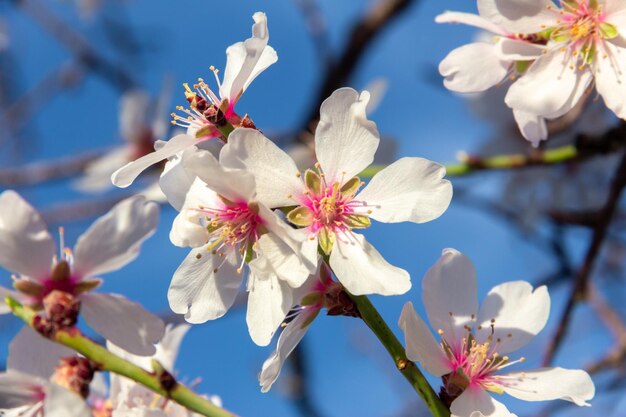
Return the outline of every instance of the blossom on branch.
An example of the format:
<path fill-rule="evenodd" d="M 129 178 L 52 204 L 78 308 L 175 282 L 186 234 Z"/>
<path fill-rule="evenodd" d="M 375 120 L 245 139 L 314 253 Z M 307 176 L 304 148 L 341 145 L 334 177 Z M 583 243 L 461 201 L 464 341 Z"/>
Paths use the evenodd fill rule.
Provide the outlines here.
<path fill-rule="evenodd" d="M 508 354 L 526 345 L 545 325 L 549 315 L 550 299 L 545 285 L 536 289 L 524 281 L 506 282 L 495 287 L 490 291 L 479 308 L 477 294 L 475 270 L 469 259 L 454 249 L 446 249 L 439 260 L 425 275 L 422 287 L 423 300 L 431 326 L 436 330 L 441 340 L 437 342 L 426 324 L 416 313 L 411 302 L 405 305 L 398 323 L 405 335 L 407 357 L 420 363 L 429 373 L 442 378 L 443 384 L 441 396 L 449 404 L 452 417 L 472 417 L 478 412 L 487 417 L 502 417 L 513 416 L 502 403 L 489 396 L 488 392 L 499 394 L 506 393 L 521 400 L 536 401 L 563 399 L 583 407 L 594 396 L 595 388 L 590 376 L 584 371 L 559 368 L 545 368 L 532 371 L 499 373 L 504 369 L 522 362 L 524 358 L 510 360 Z"/>

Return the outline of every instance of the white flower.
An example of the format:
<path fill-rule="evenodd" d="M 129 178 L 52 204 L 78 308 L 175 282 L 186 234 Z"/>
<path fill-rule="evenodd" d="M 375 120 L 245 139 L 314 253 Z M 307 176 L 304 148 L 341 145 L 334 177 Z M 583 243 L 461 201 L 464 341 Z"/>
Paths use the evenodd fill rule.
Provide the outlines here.
<path fill-rule="evenodd" d="M 220 136 L 220 132 L 207 117 L 207 111 L 220 110 L 231 124 L 238 125 L 242 120 L 234 111 L 234 106 L 253 80 L 263 71 L 277 61 L 277 55 L 274 49 L 268 45 L 269 37 L 266 14 L 258 12 L 253 15 L 252 37 L 243 42 L 236 43 L 226 49 L 227 61 L 224 77 L 221 83 L 217 77 L 217 70 L 213 69 L 219 89 L 219 96 L 212 91 L 201 78 L 192 91 L 186 83 L 186 97 L 190 104 L 191 110 L 177 108 L 185 113 L 184 117 L 173 114 L 175 123 L 188 129 L 187 135 L 177 135 L 157 150 L 128 164 L 114 173 L 111 178 L 112 182 L 119 187 L 128 187 L 140 173 L 152 165 L 197 144 Z"/>
<path fill-rule="evenodd" d="M 302 175 L 291 158 L 257 130 L 236 128 L 222 150 L 219 160 L 226 166 L 245 169 L 255 176 L 258 198 L 271 207 L 297 207 L 288 214 L 288 219 L 293 223 L 304 228 L 310 243 L 305 251 L 316 252 L 318 243 L 329 257 L 330 266 L 341 283 L 353 294 L 402 294 L 410 288 L 409 273 L 389 264 L 363 236 L 352 231 L 370 226 L 370 219 L 391 223 L 407 221 L 422 223 L 438 218 L 448 207 L 452 194 L 451 183 L 443 179 L 445 167 L 421 158 L 402 158 L 379 172 L 362 191 L 357 192 L 363 184 L 356 176 L 371 163 L 379 143 L 379 136 L 375 124 L 366 118 L 365 111 L 369 96 L 366 91 L 359 95 L 354 89 L 344 88 L 336 91 L 321 105 L 321 117 L 315 133 L 315 146 L 318 163 L 317 172 L 308 170 Z"/>
<path fill-rule="evenodd" d="M 312 257 L 308 261 L 299 255 L 304 237 L 299 235 L 268 208 L 265 200 L 256 195 L 254 177 L 242 170 L 224 168 L 208 151 L 197 151 L 186 155 L 183 164 L 197 176 L 187 195 L 180 213 L 174 221 L 170 235 L 171 241 L 178 246 L 191 246 L 192 250 L 175 273 L 168 292 L 170 306 L 174 312 L 185 315 L 187 322 L 200 323 L 220 317 L 225 314 L 233 303 L 241 285 L 245 265 L 249 265 L 247 286 L 248 294 L 247 322 L 252 339 L 259 345 L 267 345 L 292 304 L 290 288 L 300 287 L 315 266 Z"/>
<path fill-rule="evenodd" d="M 57 256 L 55 244 L 39 214 L 14 191 L 9 190 L 0 194 L 0 265 L 18 275 L 14 277 L 14 287 L 20 292 L 16 293 L 4 289 L 0 291 L 16 297 L 23 303 L 40 309 L 45 297 L 55 290 L 69 294 L 81 301 L 81 314 L 88 324 L 104 337 L 114 341 L 128 350 L 137 354 L 153 354 L 154 344 L 163 336 L 164 326 L 159 318 L 146 311 L 139 305 L 119 295 L 90 293 L 102 283 L 96 276 L 119 269 L 137 257 L 143 241 L 153 234 L 158 222 L 158 205 L 146 202 L 142 197 L 129 198 L 116 205 L 110 212 L 101 217 L 79 238 L 72 252 L 61 243 L 61 252 Z M 5 306 L 1 312 L 8 312 Z"/>
<path fill-rule="evenodd" d="M 438 344 L 428 327 L 416 313 L 411 302 L 405 305 L 398 324 L 405 333 L 406 352 L 409 359 L 417 361 L 431 374 L 442 377 L 446 400 L 451 401 L 450 409 L 453 417 L 470 417 L 478 414 L 487 417 L 513 416 L 502 403 L 489 396 L 488 392 L 501 394 L 505 392 L 516 398 L 529 401 L 564 399 L 582 406 L 594 396 L 595 388 L 590 376 L 582 370 L 569 370 L 561 368 L 542 368 L 534 371 L 499 373 L 504 368 L 523 362 L 523 358 L 511 361 L 506 355 L 526 345 L 545 325 L 549 316 L 550 300 L 546 287 L 542 286 L 534 290 L 530 284 L 524 281 L 507 282 L 494 287 L 478 307 L 475 270 L 469 259 L 454 249 L 446 249 L 439 260 L 426 274 L 423 281 L 422 295 L 430 323 L 442 340 Z"/>

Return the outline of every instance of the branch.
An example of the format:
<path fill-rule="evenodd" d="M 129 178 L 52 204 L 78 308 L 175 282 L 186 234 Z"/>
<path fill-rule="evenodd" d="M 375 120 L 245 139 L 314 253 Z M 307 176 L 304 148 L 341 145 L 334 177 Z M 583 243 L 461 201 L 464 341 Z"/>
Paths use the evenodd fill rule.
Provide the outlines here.
<path fill-rule="evenodd" d="M 101 371 L 108 371 L 128 378 L 144 386 L 157 394 L 170 399 L 188 409 L 207 417 L 235 417 L 235 415 L 215 405 L 205 398 L 195 393 L 168 374 L 167 385 L 163 380 L 163 370 L 155 369 L 155 372 L 149 372 L 138 366 L 116 355 L 84 336 L 75 328 L 56 330 L 49 340 L 65 346 L 81 354 L 96 363 Z M 18 317 L 31 327 L 36 313 L 32 310 L 24 307 L 12 298 L 8 297 L 5 300 L 14 315 Z M 154 368 L 160 368 L 159 364 Z"/>
<path fill-rule="evenodd" d="M 593 235 L 590 243 L 583 263 L 578 271 L 568 300 L 559 322 L 559 326 L 552 341 L 549 345 L 544 360 L 544 365 L 549 364 L 552 360 L 564 338 L 568 328 L 573 310 L 577 303 L 587 298 L 588 294 L 589 279 L 612 220 L 619 203 L 620 198 L 623 190 L 626 185 L 626 153 L 625 151 L 613 179 L 607 200 L 604 206 L 600 211 L 601 215 L 597 223 L 594 228 Z"/>
<path fill-rule="evenodd" d="M 450 413 L 415 364 L 406 357 L 405 349 L 373 305 L 366 296 L 359 296 L 349 295 L 357 306 L 363 320 L 373 332 L 384 346 L 394 361 L 397 368 L 407 380 L 419 395 L 434 417 L 449 417 Z"/>

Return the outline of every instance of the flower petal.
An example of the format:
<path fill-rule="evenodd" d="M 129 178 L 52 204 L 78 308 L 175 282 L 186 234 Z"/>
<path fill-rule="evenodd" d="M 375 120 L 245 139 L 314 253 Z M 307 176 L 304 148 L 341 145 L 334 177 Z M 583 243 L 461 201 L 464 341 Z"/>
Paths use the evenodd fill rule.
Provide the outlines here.
<path fill-rule="evenodd" d="M 168 201 L 176 210 L 180 211 L 185 201 L 185 197 L 196 177 L 194 173 L 188 170 L 184 162 L 188 156 L 197 151 L 196 147 L 191 147 L 178 154 L 171 157 L 165 165 L 164 169 L 159 179 L 159 184 L 162 191 L 165 195 Z"/>
<path fill-rule="evenodd" d="M 259 380 L 262 392 L 268 392 L 278 377 L 281 371 L 283 365 L 289 355 L 299 343 L 308 329 L 309 325 L 303 326 L 310 318 L 311 312 L 305 310 L 296 316 L 293 320 L 288 323 L 279 336 L 276 349 L 268 359 L 263 364 L 262 369 L 259 375 Z M 318 310 L 314 311 L 315 315 Z"/>
<path fill-rule="evenodd" d="M 545 46 L 533 44 L 515 39 L 504 38 L 500 38 L 495 47 L 495 53 L 503 60 L 510 61 L 531 61 L 540 57 L 545 51 Z"/>
<path fill-rule="evenodd" d="M 575 106 L 582 96 L 592 80 L 592 73 L 588 70 L 580 71 L 576 62 L 561 52 L 550 52 L 535 60 L 524 75 L 511 85 L 505 98 L 506 104 L 511 108 L 524 111 L 538 116 L 553 117 L 564 114 Z"/>
<path fill-rule="evenodd" d="M 80 396 L 54 383 L 50 383 L 47 387 L 44 402 L 44 415 L 47 417 L 66 417 L 70 416 L 75 417 L 91 417 L 92 415 L 91 410 Z"/>
<path fill-rule="evenodd" d="M 35 280 L 44 279 L 50 272 L 53 257 L 56 251 L 55 244 L 38 212 L 14 191 L 8 190 L 0 194 L 0 265 L 6 269 L 29 277 Z"/>
<path fill-rule="evenodd" d="M 493 288 L 482 303 L 478 316 L 477 323 L 481 329 L 476 332 L 476 339 L 482 343 L 493 334 L 493 339 L 499 341 L 497 350 L 498 354 L 505 354 L 519 349 L 529 343 L 532 338 L 541 331 L 547 322 L 550 311 L 550 299 L 546 286 L 541 286 L 533 291 L 532 285 L 524 281 L 514 281 L 501 284 Z"/>
<path fill-rule="evenodd" d="M 435 17 L 435 23 L 458 23 L 468 25 L 502 36 L 508 36 L 509 34 L 500 27 L 478 15 L 469 13 L 459 12 L 447 11 Z"/>
<path fill-rule="evenodd" d="M 185 314 L 186 321 L 193 323 L 201 323 L 218 318 L 224 315 L 233 304 L 241 286 L 242 274 L 237 271 L 237 263 L 236 254 L 232 251 L 227 254 L 225 259 L 217 254 L 213 254 L 208 245 L 193 249 L 175 272 L 168 291 L 168 299 L 170 307 L 176 314 Z"/>
<path fill-rule="evenodd" d="M 126 145 L 117 148 L 109 152 L 87 165 L 84 171 L 84 175 L 74 183 L 75 187 L 79 190 L 85 192 L 95 193 L 104 191 L 112 187 L 111 176 L 114 172 L 125 165 L 134 158 L 132 146 Z"/>
<path fill-rule="evenodd" d="M 626 50 L 617 47 L 609 42 L 605 42 L 606 56 L 599 54 L 595 60 L 596 64 L 595 71 L 595 79 L 597 91 L 602 97 L 606 105 L 619 117 L 623 119 L 626 118 L 626 104 L 624 98 L 626 95 L 626 78 L 623 76 L 626 71 Z"/>
<path fill-rule="evenodd" d="M 476 272 L 470 260 L 455 249 L 448 248 L 443 250 L 442 255 L 436 263 L 426 272 L 422 284 L 422 297 L 431 326 L 436 331 L 443 330 L 443 336 L 450 345 L 458 349 L 462 339 L 466 334 L 465 326 L 473 326 L 478 308 L 476 280 Z"/>
<path fill-rule="evenodd" d="M 273 48 L 267 45 L 269 40 L 269 33 L 267 27 L 267 18 L 265 13 L 257 12 L 253 15 L 254 23 L 252 29 L 252 37 L 243 42 L 239 42 L 227 48 L 227 63 L 224 73 L 224 77 L 220 87 L 220 94 L 222 98 L 228 98 L 232 106 L 256 77 L 268 67 L 278 60 L 276 52 Z"/>
<path fill-rule="evenodd" d="M 316 155 L 328 183 L 338 182 L 342 184 L 358 174 L 373 162 L 374 156 L 379 144 L 379 135 L 375 123 L 366 118 L 366 109 L 369 99 L 369 92 L 363 91 L 360 95 L 352 88 L 340 88 L 322 103 L 320 111 L 320 120 L 315 133 L 315 143 Z"/>
<path fill-rule="evenodd" d="M 251 270 L 248 279 L 248 303 L 246 319 L 251 338 L 258 346 L 265 346 L 269 344 L 275 332 L 283 321 L 292 306 L 292 291 L 287 284 L 278 279 L 274 274 L 267 274 L 261 275 Z"/>
<path fill-rule="evenodd" d="M 127 299 L 121 295 L 109 294 L 100 294 L 86 293 L 81 296 L 81 313 L 88 324 L 102 336 L 132 354 L 146 356 L 155 354 L 154 345 L 162 339 L 165 329 L 163 321 L 159 318 L 146 310 L 140 305 Z"/>
<path fill-rule="evenodd" d="M 135 259 L 139 254 L 141 244 L 155 232 L 158 223 L 159 211 L 158 205 L 152 202 L 146 202 L 142 196 L 136 196 L 124 200 L 111 209 L 108 213 L 96 220 L 88 230 L 78 239 L 74 252 L 74 271 L 83 277 L 97 275 L 117 270 Z"/>
<path fill-rule="evenodd" d="M 44 379 L 49 379 L 54 372 L 61 358 L 74 356 L 75 352 L 70 349 L 49 340 L 35 332 L 32 328 L 25 326 L 12 340 L 9 346 L 6 366 L 9 371 L 17 371 L 34 376 L 40 377 Z"/>
<path fill-rule="evenodd" d="M 33 376 L 18 372 L 11 371 L 0 373 L 0 409 L 12 409 L 37 403 L 42 387 L 41 381 Z"/>
<path fill-rule="evenodd" d="M 509 412 L 503 404 L 494 399 L 483 389 L 479 386 L 474 385 L 470 385 L 461 395 L 452 402 L 450 409 L 451 413 L 451 417 L 515 417 L 515 415 Z"/>
<path fill-rule="evenodd" d="M 548 139 L 548 131 L 546 121 L 544 117 L 534 115 L 524 111 L 513 109 L 513 115 L 523 137 L 532 143 L 533 146 L 537 147 L 541 141 Z"/>
<path fill-rule="evenodd" d="M 291 157 L 256 129 L 237 128 L 229 137 L 228 143 L 224 147 L 220 155 L 220 162 L 226 167 L 246 170 L 254 176 L 258 201 L 272 208 L 296 205 L 299 197 L 303 195 L 304 189 L 300 171 Z"/>
<path fill-rule="evenodd" d="M 585 371 L 579 370 L 572 370 L 560 368 L 545 368 L 539 370 L 506 374 L 502 376 L 500 382 L 505 392 L 516 398 L 527 401 L 540 401 L 560 399 L 573 402 L 580 406 L 588 406 L 587 401 L 592 399 L 595 393 L 595 389 L 593 381 Z"/>
<path fill-rule="evenodd" d="M 445 87 L 455 92 L 468 93 L 482 92 L 496 85 L 505 79 L 511 65 L 510 61 L 502 60 L 496 52 L 496 45 L 492 43 L 478 42 L 462 46 L 453 50 L 444 58 L 439 65 L 439 71 L 442 76 L 445 77 L 444 82 Z"/>
<path fill-rule="evenodd" d="M 410 360 L 419 362 L 430 374 L 439 377 L 452 371 L 446 356 L 441 347 L 437 342 L 426 324 L 417 314 L 411 302 L 407 302 L 404 306 L 398 324 L 405 336 L 406 354 Z"/>
<path fill-rule="evenodd" d="M 330 265 L 339 280 L 349 292 L 355 295 L 373 294 L 390 295 L 397 295 L 406 293 L 411 287 L 410 277 L 407 271 L 389 264 L 374 247 L 367 242 L 363 235 L 349 232 L 337 237 L 334 248 L 330 255 Z"/>
<path fill-rule="evenodd" d="M 525 33 L 530 34 L 543 31 L 547 27 L 552 27 L 557 25 L 559 17 L 557 9 L 551 0 L 478 0 L 478 8 L 480 16 L 503 28 L 510 33 Z"/>
<path fill-rule="evenodd" d="M 113 184 L 121 188 L 125 188 L 132 184 L 135 179 L 146 169 L 152 165 L 170 157 L 200 142 L 201 140 L 189 135 L 182 134 L 174 137 L 168 141 L 164 145 L 154 152 L 147 154 L 117 170 L 111 177 Z"/>
<path fill-rule="evenodd" d="M 368 216 L 381 222 L 392 223 L 407 221 L 421 223 L 433 220 L 440 216 L 449 206 L 452 196 L 452 188 L 451 183 L 443 178 L 446 172 L 445 168 L 438 164 L 422 158 L 412 157 L 414 158 L 402 158 L 385 168 L 375 175 L 363 191 L 356 196 L 355 200 L 361 200 L 367 203 L 367 209 L 372 211 Z"/>
<path fill-rule="evenodd" d="M 256 250 L 257 257 L 249 263 L 249 267 L 257 273 L 264 274 L 273 274 L 293 288 L 298 288 L 305 282 L 310 275 L 311 271 L 300 258 L 300 256 L 275 234 L 268 233 L 263 235 L 256 243 Z"/>

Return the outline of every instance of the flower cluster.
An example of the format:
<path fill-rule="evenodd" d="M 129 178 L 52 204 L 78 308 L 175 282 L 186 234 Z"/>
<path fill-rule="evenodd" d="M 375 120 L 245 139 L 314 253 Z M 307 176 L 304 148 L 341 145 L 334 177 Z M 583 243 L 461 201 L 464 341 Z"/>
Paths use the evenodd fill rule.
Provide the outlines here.
<path fill-rule="evenodd" d="M 460 92 L 480 92 L 502 84 L 508 79 L 513 80 L 504 101 L 512 110 L 522 134 L 535 145 L 548 137 L 546 119 L 554 119 L 566 114 L 589 95 L 588 90 L 593 85 L 608 107 L 620 118 L 626 118 L 626 113 L 623 98 L 626 93 L 623 75 L 626 65 L 625 57 L 626 5 L 622 0 L 560 0 L 557 5 L 551 0 L 477 0 L 479 15 L 455 12 L 447 12 L 437 17 L 436 21 L 442 23 L 464 23 L 490 32 L 494 36 L 454 49 L 441 63 L 439 69 L 445 79 L 444 83 L 447 88 Z"/>

